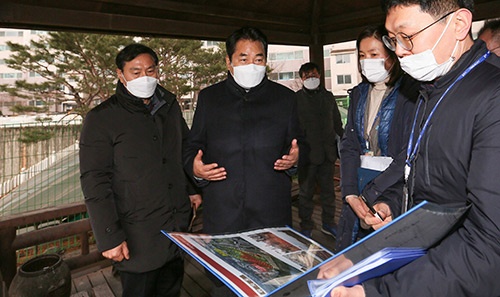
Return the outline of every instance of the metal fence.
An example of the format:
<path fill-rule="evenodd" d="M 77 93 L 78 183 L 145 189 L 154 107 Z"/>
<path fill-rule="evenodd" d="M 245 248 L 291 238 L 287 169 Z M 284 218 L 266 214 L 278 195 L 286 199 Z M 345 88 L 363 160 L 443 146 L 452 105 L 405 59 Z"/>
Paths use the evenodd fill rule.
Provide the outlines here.
<path fill-rule="evenodd" d="M 45 208 L 63 205 L 74 202 L 83 201 L 83 195 L 81 191 L 79 178 L 78 142 L 82 121 L 80 117 L 59 116 L 54 118 L 49 117 L 8 119 L 9 123 L 0 124 L 0 217 L 7 217 Z M 43 253 L 56 252 L 60 253 L 78 247 L 79 243 L 77 237 L 71 237 L 17 251 L 19 264 L 33 257 Z M 24 226 L 18 226 L 17 235 L 85 217 L 87 213 L 82 213 L 77 216 L 54 218 L 50 220 Z M 183 112 L 186 122 L 191 125 L 194 111 L 189 110 Z"/>
<path fill-rule="evenodd" d="M 47 118 L 33 122 L 20 122 L 7 124 L 0 126 L 0 216 L 16 214 L 49 206 L 54 206 L 66 203 L 77 201 L 82 199 L 79 183 L 78 168 L 78 141 L 81 124 L 81 118 L 73 117 L 69 119 L 53 121 Z"/>
<path fill-rule="evenodd" d="M 47 117 L 24 117 L 4 119 L 4 124 L 0 126 L 0 217 L 7 217 L 52 206 L 83 200 L 79 184 L 78 165 L 78 141 L 81 124 L 81 118 L 73 116 L 66 117 L 59 116 L 55 118 Z M 17 251 L 18 263 L 20 264 L 33 257 L 43 253 L 60 252 L 72 249 L 79 245 L 75 236 Z M 70 218 L 62 217 L 18 227 L 16 233 L 21 234 L 59 224 Z"/>

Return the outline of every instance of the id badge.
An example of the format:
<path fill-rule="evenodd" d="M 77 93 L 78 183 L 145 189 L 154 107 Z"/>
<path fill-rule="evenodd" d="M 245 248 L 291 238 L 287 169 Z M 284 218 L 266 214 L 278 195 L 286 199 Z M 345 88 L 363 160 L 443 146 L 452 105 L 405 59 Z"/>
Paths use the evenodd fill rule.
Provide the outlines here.
<path fill-rule="evenodd" d="M 405 166 L 404 173 L 405 181 L 405 185 L 408 181 L 409 176 L 410 174 L 411 168 L 407 163 Z"/>

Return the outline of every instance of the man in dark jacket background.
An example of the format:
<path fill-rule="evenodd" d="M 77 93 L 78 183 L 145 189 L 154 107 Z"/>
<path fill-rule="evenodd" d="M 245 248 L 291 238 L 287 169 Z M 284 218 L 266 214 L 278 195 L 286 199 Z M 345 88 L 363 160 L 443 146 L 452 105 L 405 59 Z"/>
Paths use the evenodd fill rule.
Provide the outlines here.
<path fill-rule="evenodd" d="M 485 22 L 484 26 L 479 30 L 478 34 L 478 38 L 483 40 L 486 44 L 488 49 L 493 53 L 500 57 L 500 19 L 496 19 L 494 20 Z"/>
<path fill-rule="evenodd" d="M 311 237 L 314 224 L 311 218 L 314 206 L 313 198 L 317 182 L 320 188 L 320 199 L 322 207 L 322 222 L 321 231 L 336 238 L 336 230 L 334 221 L 335 215 L 335 208 L 334 173 L 337 156 L 337 141 L 343 134 L 341 116 L 333 94 L 325 89 L 320 83 L 319 65 L 310 62 L 302 65 L 299 70 L 299 74 L 303 83 L 303 88 L 296 92 L 299 118 L 301 126 L 304 132 L 306 142 L 308 149 L 298 167 L 298 179 L 300 187 L 299 196 L 299 216 L 301 220 L 301 232 L 306 236 Z"/>
<path fill-rule="evenodd" d="M 103 256 L 114 261 L 115 267 L 119 270 L 123 287 L 123 296 L 137 297 L 164 296 L 179 296 L 183 275 L 183 261 L 179 250 L 161 231 L 186 231 L 189 220 L 191 202 L 197 206 L 201 203 L 201 197 L 190 187 L 182 166 L 182 147 L 188 133 L 188 128 L 183 118 L 175 95 L 158 85 L 158 57 L 152 49 L 140 44 L 131 44 L 119 52 L 116 58 L 118 81 L 115 94 L 89 112 L 85 119 L 80 140 L 80 160 L 81 184 L 97 245 Z M 188 199 L 188 188 L 191 195 Z"/>
<path fill-rule="evenodd" d="M 424 200 L 446 206 L 471 206 L 463 222 L 437 245 L 429 249 L 427 254 L 390 274 L 370 280 L 350 288 L 340 287 L 334 289 L 331 296 L 452 296 L 456 297 L 485 296 L 500 296 L 500 283 L 498 279 L 500 267 L 500 184 L 497 179 L 500 174 L 499 157 L 500 143 L 500 58 L 489 52 L 483 40 L 473 41 L 470 34 L 472 20 L 473 0 L 387 0 L 385 4 L 388 36 L 384 37 L 386 45 L 399 55 L 402 69 L 417 80 L 425 82 L 418 102 L 408 150 L 406 177 L 408 187 L 410 207 Z M 374 206 L 378 211 L 389 208 L 380 203 Z M 327 270 L 320 273 L 320 277 L 331 277 Z M 375 218 L 367 224 L 376 224 Z"/>

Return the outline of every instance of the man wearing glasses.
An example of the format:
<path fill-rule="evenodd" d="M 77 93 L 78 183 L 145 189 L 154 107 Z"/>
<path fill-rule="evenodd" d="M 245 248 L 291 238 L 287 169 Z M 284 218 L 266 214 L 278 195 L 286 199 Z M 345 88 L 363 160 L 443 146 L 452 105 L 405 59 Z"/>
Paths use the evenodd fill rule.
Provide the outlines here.
<path fill-rule="evenodd" d="M 498 164 L 500 149 L 500 60 L 488 51 L 483 40 L 473 41 L 470 34 L 473 5 L 472 0 L 388 0 L 384 2 L 388 35 L 384 39 L 385 44 L 398 55 L 402 68 L 410 75 L 423 82 L 421 94 L 417 104 L 407 156 L 407 168 L 405 176 L 408 188 L 410 208 L 424 200 L 442 205 L 455 206 L 471 205 L 470 209 L 461 225 L 421 258 L 392 273 L 350 288 L 336 287 L 330 296 L 500 296 L 500 284 L 497 280 L 500 269 L 500 184 L 498 180 L 500 169 Z M 319 274 L 320 278 L 332 277 L 334 269 L 326 267 Z M 374 217 L 372 224 L 378 223 Z"/>

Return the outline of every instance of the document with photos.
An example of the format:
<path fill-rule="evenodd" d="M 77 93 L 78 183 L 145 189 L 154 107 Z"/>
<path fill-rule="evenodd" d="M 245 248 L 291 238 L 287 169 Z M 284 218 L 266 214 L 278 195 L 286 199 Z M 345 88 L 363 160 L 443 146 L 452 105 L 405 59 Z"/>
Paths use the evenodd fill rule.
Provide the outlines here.
<path fill-rule="evenodd" d="M 267 296 L 277 289 L 290 282 L 318 266 L 326 260 L 332 257 L 332 253 L 314 241 L 302 235 L 289 227 L 281 227 L 277 228 L 267 228 L 227 235 L 211 235 L 161 231 L 170 239 L 215 275 L 239 296 Z"/>

